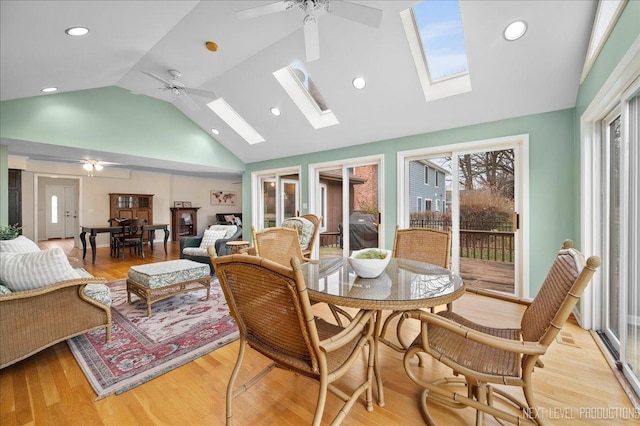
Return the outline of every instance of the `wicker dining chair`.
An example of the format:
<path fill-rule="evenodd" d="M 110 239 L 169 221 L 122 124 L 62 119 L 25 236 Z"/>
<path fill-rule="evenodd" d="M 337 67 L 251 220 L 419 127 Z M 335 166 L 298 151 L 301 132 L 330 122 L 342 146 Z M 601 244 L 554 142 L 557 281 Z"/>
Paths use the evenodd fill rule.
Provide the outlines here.
<path fill-rule="evenodd" d="M 291 258 L 294 257 L 300 260 L 300 262 L 308 262 L 310 259 L 304 255 L 299 242 L 298 232 L 295 228 L 273 227 L 257 231 L 252 227 L 254 247 L 246 252 L 250 254 L 266 258 L 289 268 Z M 332 314 L 338 325 L 342 326 L 342 320 L 341 316 L 350 321 L 353 319 L 351 315 L 343 309 L 333 305 L 329 305 Z"/>
<path fill-rule="evenodd" d="M 299 217 L 309 220 L 314 226 L 314 231 L 306 249 L 303 250 L 303 255 L 308 258 L 312 258 L 313 249 L 315 245 L 315 243 L 318 238 L 322 220 L 322 216 L 318 216 L 313 214 L 304 214 Z"/>
<path fill-rule="evenodd" d="M 291 228 L 278 227 L 266 228 L 259 231 L 252 227 L 253 240 L 255 251 L 255 255 L 266 258 L 289 268 L 291 258 L 296 256 L 302 263 L 310 260 L 303 255 L 299 241 L 297 229 Z"/>
<path fill-rule="evenodd" d="M 346 328 L 331 324 L 313 316 L 307 290 L 298 259 L 292 257 L 289 268 L 261 257 L 236 254 L 228 256 L 211 258 L 231 313 L 237 324 L 240 336 L 240 344 L 238 357 L 227 387 L 226 404 L 227 425 L 231 425 L 233 417 L 233 401 L 276 366 L 308 377 L 318 382 L 320 386 L 312 425 L 321 425 L 328 390 L 346 402 L 334 419 L 333 424 L 338 424 L 342 421 L 361 394 L 365 393 L 366 410 L 372 411 L 372 385 L 374 354 L 373 325 L 374 311 L 360 310 Z M 235 389 L 235 382 L 241 369 L 247 345 L 274 362 L 243 385 Z M 335 386 L 334 382 L 346 375 L 355 362 L 364 360 L 362 354 L 365 345 L 369 345 L 364 377 L 350 394 Z M 361 375 L 350 376 L 354 381 Z"/>
<path fill-rule="evenodd" d="M 571 313 L 583 291 L 600 265 L 600 258 L 593 256 L 585 261 L 581 253 L 572 248 L 573 242 L 567 239 L 558 254 L 538 294 L 531 302 L 502 295 L 497 298 L 528 305 L 522 316 L 519 329 L 494 328 L 475 323 L 451 311 L 442 311 L 437 314 L 413 311 L 405 315 L 421 320 L 421 333 L 404 355 L 404 367 L 411 380 L 424 388 L 421 398 L 421 408 L 424 419 L 430 425 L 436 425 L 428 412 L 427 399 L 454 408 L 472 407 L 476 409 L 476 424 L 483 424 L 485 413 L 501 420 L 520 425 L 525 424 L 540 425 L 544 424 L 540 411 L 536 409 L 531 379 L 535 367 L 543 367 L 540 357 L 544 355 Z M 452 369 L 456 377 L 449 377 L 431 382 L 424 380 L 422 372 L 415 374 L 409 361 L 418 353 L 428 354 Z M 496 388 L 493 384 L 520 387 L 523 391 L 526 403 L 506 392 L 504 387 Z M 460 393 L 452 390 L 461 385 L 464 390 Z M 479 293 L 485 295 L 490 293 L 485 291 Z"/>
<path fill-rule="evenodd" d="M 429 228 L 402 228 L 396 227 L 392 257 L 412 260 L 430 263 L 448 269 L 450 268 L 451 246 L 451 232 L 438 230 Z M 403 338 L 401 330 L 405 319 L 402 315 L 405 311 L 394 311 L 386 317 L 381 330 L 380 337 L 380 341 L 396 350 L 401 351 L 406 350 L 411 342 Z M 393 319 L 400 316 L 396 329 L 396 334 L 399 345 L 385 338 L 389 325 Z"/>

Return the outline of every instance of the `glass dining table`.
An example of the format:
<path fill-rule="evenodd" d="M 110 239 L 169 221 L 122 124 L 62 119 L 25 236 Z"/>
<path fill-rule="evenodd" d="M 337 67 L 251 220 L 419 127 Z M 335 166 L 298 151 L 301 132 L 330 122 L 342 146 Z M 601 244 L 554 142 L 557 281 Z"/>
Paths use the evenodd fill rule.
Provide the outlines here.
<path fill-rule="evenodd" d="M 430 308 L 449 304 L 464 294 L 465 286 L 460 276 L 447 269 L 428 263 L 398 258 L 392 258 L 381 275 L 375 278 L 359 278 L 351 267 L 347 258 L 327 258 L 319 260 L 313 260 L 302 264 L 302 272 L 309 291 L 309 298 L 315 302 L 322 302 L 332 305 L 377 311 L 374 336 L 375 348 L 375 361 L 374 368 L 378 390 L 378 404 L 384 407 L 384 395 L 378 360 L 378 343 L 381 338 L 383 310 L 401 311 Z"/>

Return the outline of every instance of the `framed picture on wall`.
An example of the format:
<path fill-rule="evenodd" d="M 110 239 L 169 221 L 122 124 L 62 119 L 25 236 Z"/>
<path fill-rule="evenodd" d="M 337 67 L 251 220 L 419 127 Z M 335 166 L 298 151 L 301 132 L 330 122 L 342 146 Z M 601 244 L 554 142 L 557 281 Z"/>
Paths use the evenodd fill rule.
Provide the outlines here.
<path fill-rule="evenodd" d="M 183 202 L 181 201 L 174 201 L 174 207 L 183 207 Z"/>
<path fill-rule="evenodd" d="M 186 208 L 191 208 L 192 206 L 191 202 L 189 201 L 184 201 L 182 206 Z"/>
<path fill-rule="evenodd" d="M 237 196 L 236 192 L 232 191 L 216 190 L 210 190 L 210 205 L 236 205 L 236 200 Z"/>

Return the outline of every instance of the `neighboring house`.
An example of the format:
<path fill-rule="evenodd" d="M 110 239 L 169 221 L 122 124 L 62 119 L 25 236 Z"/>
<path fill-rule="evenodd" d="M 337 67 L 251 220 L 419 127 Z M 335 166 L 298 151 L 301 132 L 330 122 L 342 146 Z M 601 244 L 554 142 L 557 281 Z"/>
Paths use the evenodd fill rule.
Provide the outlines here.
<path fill-rule="evenodd" d="M 416 160 L 409 163 L 409 186 L 410 212 L 417 212 L 430 211 L 447 212 L 445 177 L 449 172 L 445 169 L 428 160 Z"/>

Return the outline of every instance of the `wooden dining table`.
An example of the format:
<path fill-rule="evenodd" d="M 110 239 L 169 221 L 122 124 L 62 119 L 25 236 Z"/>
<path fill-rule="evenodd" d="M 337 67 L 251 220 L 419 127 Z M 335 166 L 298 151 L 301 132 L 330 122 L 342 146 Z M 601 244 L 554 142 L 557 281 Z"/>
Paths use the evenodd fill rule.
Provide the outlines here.
<path fill-rule="evenodd" d="M 89 240 L 92 251 L 92 264 L 95 264 L 96 254 L 96 246 L 95 239 L 97 234 L 102 233 L 107 233 L 111 234 L 123 232 L 123 225 L 97 225 L 93 226 L 83 225 L 81 227 L 80 239 L 82 244 L 82 258 L 85 259 L 86 255 L 86 234 L 89 233 Z M 170 232 L 168 224 L 147 224 L 143 226 L 143 231 L 149 231 L 149 244 L 152 252 L 154 250 L 154 246 L 153 242 L 155 238 L 155 230 L 164 230 L 164 250 L 167 255 L 167 244 Z"/>
<path fill-rule="evenodd" d="M 449 304 L 463 295 L 465 291 L 465 286 L 460 276 L 447 269 L 428 263 L 398 258 L 392 258 L 382 274 L 375 278 L 359 278 L 351 267 L 347 258 L 329 258 L 307 262 L 302 265 L 302 272 L 305 279 L 310 299 L 315 302 L 321 302 L 342 307 L 372 310 L 376 311 L 374 338 L 374 368 L 378 392 L 378 405 L 384 406 L 384 394 L 378 359 L 378 346 L 381 336 L 382 310 L 400 311 L 429 308 Z"/>

